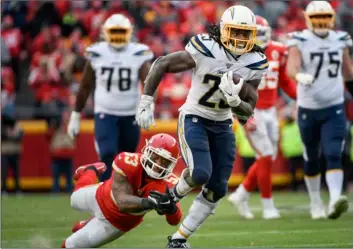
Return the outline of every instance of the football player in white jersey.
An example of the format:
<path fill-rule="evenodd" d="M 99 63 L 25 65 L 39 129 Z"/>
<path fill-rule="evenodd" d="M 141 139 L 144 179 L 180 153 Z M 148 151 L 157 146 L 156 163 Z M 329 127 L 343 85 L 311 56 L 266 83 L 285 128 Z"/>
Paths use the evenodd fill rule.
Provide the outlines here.
<path fill-rule="evenodd" d="M 180 109 L 178 125 L 178 135 L 183 158 L 187 166 L 184 170 L 176 187 L 172 189 L 170 199 L 179 200 L 197 186 L 203 186 L 202 190 L 194 201 L 187 215 L 176 233 L 169 237 L 167 247 L 177 248 L 190 246 L 186 241 L 215 210 L 220 200 L 227 193 L 228 181 L 231 174 L 235 157 L 235 138 L 232 129 L 232 110 L 243 123 L 252 115 L 257 99 L 257 88 L 268 67 L 268 63 L 262 49 L 254 44 L 257 30 L 255 16 L 251 10 L 244 6 L 236 5 L 228 8 L 223 14 L 219 25 L 213 25 L 208 28 L 208 34 L 200 34 L 191 38 L 184 51 L 175 52 L 158 58 L 153 64 L 145 82 L 145 88 L 138 108 L 136 120 L 143 128 L 148 129 L 150 125 L 154 125 L 154 115 L 151 107 L 153 103 L 153 95 L 165 73 L 175 73 L 192 69 L 192 84 L 186 102 Z M 242 77 L 237 85 L 233 81 L 233 73 Z M 247 95 L 240 99 L 239 94 L 242 88 L 247 89 Z"/>
<path fill-rule="evenodd" d="M 305 15 L 308 29 L 290 35 L 291 39 L 288 41 L 289 53 L 287 68 L 288 75 L 297 81 L 298 123 L 304 148 L 303 156 L 305 161 L 304 167 L 305 179 L 311 202 L 310 208 L 312 219 L 326 218 L 335 219 L 348 209 L 348 202 L 346 197 L 342 195 L 343 173 L 341 163 L 341 155 L 344 144 L 345 130 L 344 90 L 343 77 L 349 91 L 353 94 L 353 68 L 349 56 L 348 47 L 352 45 L 352 38 L 345 32 L 332 30 L 335 18 L 335 12 L 329 3 L 325 1 L 313 1 L 306 6 Z M 327 162 L 326 179 L 330 197 L 327 214 L 320 196 L 320 181 L 321 181 L 319 160 L 320 148 Z"/>
<path fill-rule="evenodd" d="M 94 100 L 95 144 L 97 152 L 100 158 L 108 167 L 107 171 L 102 175 L 101 180 L 109 179 L 111 172 L 111 166 L 115 155 L 122 151 L 135 152 L 140 136 L 140 129 L 135 120 L 135 116 L 141 93 L 140 92 L 139 79 L 143 83 L 151 66 L 150 60 L 153 58 L 153 54 L 147 45 L 131 42 L 131 35 L 133 30 L 133 26 L 128 18 L 121 14 L 114 14 L 107 19 L 102 28 L 102 33 L 104 40 L 93 44 L 86 49 L 86 54 L 87 62 L 83 74 L 83 78 L 78 92 L 74 110 L 71 114 L 70 121 L 68 127 L 68 134 L 73 138 L 79 133 L 80 127 L 80 113 L 84 107 L 88 97 L 95 86 L 94 93 Z"/>

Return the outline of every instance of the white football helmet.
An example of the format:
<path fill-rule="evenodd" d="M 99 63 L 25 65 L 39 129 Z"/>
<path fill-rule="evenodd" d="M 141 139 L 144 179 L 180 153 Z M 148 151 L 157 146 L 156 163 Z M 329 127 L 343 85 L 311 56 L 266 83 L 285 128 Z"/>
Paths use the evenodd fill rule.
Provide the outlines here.
<path fill-rule="evenodd" d="M 256 19 L 254 13 L 248 8 L 244 6 L 240 5 L 234 5 L 225 10 L 221 18 L 220 23 L 221 42 L 227 49 L 236 54 L 240 55 L 250 51 L 254 46 L 257 30 L 256 23 Z"/>
<path fill-rule="evenodd" d="M 102 30 L 104 40 L 106 41 L 112 46 L 116 48 L 121 48 L 125 46 L 130 42 L 132 33 L 133 26 L 128 18 L 121 14 L 113 14 L 107 19 L 103 25 Z"/>
<path fill-rule="evenodd" d="M 333 28 L 334 27 L 335 19 L 335 12 L 331 5 L 326 1 L 313 1 L 308 4 L 304 13 L 306 21 L 307 27 L 311 30 L 316 34 L 320 36 L 323 36 L 327 34 L 329 30 Z"/>

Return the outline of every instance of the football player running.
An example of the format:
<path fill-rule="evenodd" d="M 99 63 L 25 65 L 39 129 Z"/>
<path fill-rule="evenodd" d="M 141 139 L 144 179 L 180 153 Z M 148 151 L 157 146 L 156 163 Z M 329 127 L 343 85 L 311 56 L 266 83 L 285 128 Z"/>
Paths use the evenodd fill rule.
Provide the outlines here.
<path fill-rule="evenodd" d="M 78 222 L 73 228 L 73 234 L 66 239 L 62 244 L 62 248 L 87 248 L 98 247 L 108 243 L 120 237 L 127 232 L 139 225 L 143 220 L 144 215 L 151 210 L 155 210 L 161 215 L 165 215 L 167 222 L 171 225 L 177 225 L 180 221 L 182 216 L 182 212 L 178 203 L 170 199 L 170 195 L 162 194 L 176 183 L 178 180 L 172 173 L 179 157 L 179 149 L 176 140 L 170 135 L 161 133 L 155 135 L 149 139 L 141 153 L 132 153 L 122 152 L 115 159 L 113 163 L 113 172 L 110 179 L 97 185 L 98 175 L 103 173 L 106 169 L 106 165 L 100 162 L 82 166 L 76 170 L 74 177 L 77 181 L 75 188 L 70 201 L 72 207 L 79 211 L 83 211 L 92 213 L 93 217 L 85 221 Z"/>
<path fill-rule="evenodd" d="M 308 29 L 291 34 L 288 42 L 289 52 L 287 67 L 287 74 L 297 81 L 298 121 L 301 137 L 304 147 L 303 157 L 305 162 L 304 166 L 305 180 L 311 202 L 310 209 L 312 219 L 326 218 L 335 219 L 348 209 L 348 202 L 346 196 L 342 195 L 343 173 L 341 163 L 341 154 L 344 146 L 345 130 L 344 90 L 343 77 L 348 90 L 353 94 L 353 67 L 349 56 L 348 47 L 352 45 L 352 39 L 348 33 L 341 31 L 334 31 L 335 12 L 329 3 L 325 1 L 311 1 L 304 12 Z M 327 214 L 320 195 L 320 184 L 321 180 L 319 160 L 320 146 L 327 163 L 326 176 L 326 181 L 329 191 L 330 198 Z"/>
<path fill-rule="evenodd" d="M 192 204 L 187 215 L 176 233 L 168 237 L 167 247 L 173 248 L 188 247 L 187 238 L 193 234 L 210 215 L 214 214 L 221 198 L 225 196 L 227 192 L 229 178 L 231 174 L 235 157 L 235 138 L 232 129 L 232 109 L 243 124 L 252 115 L 257 99 L 257 88 L 267 70 L 268 62 L 261 48 L 254 44 L 256 36 L 256 22 L 254 13 L 245 6 L 236 5 L 228 8 L 223 14 L 219 25 L 213 25 L 208 28 L 208 34 L 199 34 L 191 38 L 184 51 L 180 51 L 160 57 L 153 63 L 145 82 L 145 88 L 138 109 L 136 118 L 140 126 L 147 129 L 154 124 L 153 103 L 153 95 L 165 73 L 175 73 L 192 69 L 192 84 L 186 102 L 180 109 L 178 124 L 178 130 L 179 142 L 183 158 L 187 166 L 182 173 L 179 181 L 176 186 L 171 190 L 171 194 L 177 202 L 197 186 L 203 186 L 202 190 Z M 239 93 L 246 83 L 247 95 L 240 100 Z M 243 77 L 237 82 L 233 82 L 233 73 Z"/>
<path fill-rule="evenodd" d="M 262 80 L 258 88 L 258 92 L 259 96 L 254 113 L 254 117 L 249 120 L 245 126 L 245 130 L 250 143 L 256 153 L 257 160 L 250 168 L 244 180 L 235 192 L 228 196 L 228 200 L 236 206 L 241 216 L 247 219 L 253 219 L 254 217 L 248 206 L 248 201 L 249 195 L 258 185 L 261 195 L 263 210 L 263 219 L 273 219 L 280 218 L 280 213 L 275 207 L 272 197 L 272 191 L 271 170 L 273 163 L 277 156 L 277 152 L 279 137 L 279 128 L 277 112 L 275 104 L 277 99 L 278 91 L 278 87 L 282 88 L 287 95 L 294 99 L 296 98 L 296 83 L 286 75 L 287 48 L 283 44 L 271 40 L 271 28 L 265 18 L 256 15 L 257 31 L 256 44 L 263 48 L 269 62 L 269 66 L 267 74 Z"/>
<path fill-rule="evenodd" d="M 140 96 L 140 90 L 139 81 L 144 82 L 150 67 L 153 54 L 147 45 L 131 42 L 131 35 L 134 28 L 128 18 L 120 14 L 114 14 L 107 19 L 102 28 L 102 33 L 104 40 L 93 44 L 86 49 L 86 56 L 87 60 L 83 74 L 83 78 L 78 91 L 74 110 L 71 114 L 70 121 L 68 127 L 68 133 L 72 138 L 76 137 L 80 130 L 80 120 L 81 112 L 84 107 L 88 97 L 94 88 L 94 120 L 95 146 L 100 159 L 107 165 L 107 169 L 101 177 L 101 181 L 109 178 L 112 170 L 111 166 L 115 155 L 122 151 L 129 152 L 135 152 L 137 147 L 140 135 L 140 128 L 136 123 L 135 116 Z"/>

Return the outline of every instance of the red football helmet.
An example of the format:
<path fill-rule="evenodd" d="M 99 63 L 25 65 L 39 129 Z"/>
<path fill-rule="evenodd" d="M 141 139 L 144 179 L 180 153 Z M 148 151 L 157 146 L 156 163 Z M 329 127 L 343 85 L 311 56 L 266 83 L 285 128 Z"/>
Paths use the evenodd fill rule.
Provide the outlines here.
<path fill-rule="evenodd" d="M 174 137 L 168 134 L 160 133 L 153 136 L 148 140 L 146 140 L 146 146 L 142 150 L 142 154 L 141 163 L 148 176 L 155 179 L 165 179 L 171 175 L 179 157 L 179 149 L 178 144 Z"/>
<path fill-rule="evenodd" d="M 271 38 L 271 32 L 272 30 L 266 19 L 260 16 L 256 15 L 257 34 L 255 43 L 262 48 L 265 48 L 269 42 Z"/>

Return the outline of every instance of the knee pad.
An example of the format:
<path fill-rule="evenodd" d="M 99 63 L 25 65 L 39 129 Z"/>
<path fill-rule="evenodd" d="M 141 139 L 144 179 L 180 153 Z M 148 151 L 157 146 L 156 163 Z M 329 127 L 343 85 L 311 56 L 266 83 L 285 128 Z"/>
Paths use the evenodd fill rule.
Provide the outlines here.
<path fill-rule="evenodd" d="M 319 174 L 320 172 L 320 166 L 319 161 L 305 161 L 304 164 L 304 174 L 307 176 L 315 176 Z"/>
<path fill-rule="evenodd" d="M 205 188 L 202 190 L 202 194 L 204 198 L 208 201 L 212 203 L 216 203 L 226 195 L 228 188 L 227 184 L 223 184 L 216 187 L 218 188 L 216 190 L 208 189 L 210 188 Z"/>
<path fill-rule="evenodd" d="M 331 155 L 325 156 L 325 157 L 327 161 L 327 170 L 326 168 L 327 172 L 329 170 L 338 169 L 342 169 L 341 159 L 341 155 L 340 154 L 338 155 Z"/>
<path fill-rule="evenodd" d="M 200 169 L 194 168 L 191 175 L 192 181 L 196 184 L 194 185 L 200 186 L 206 184 L 210 178 L 211 174 L 211 172 L 208 172 L 204 169 Z"/>

